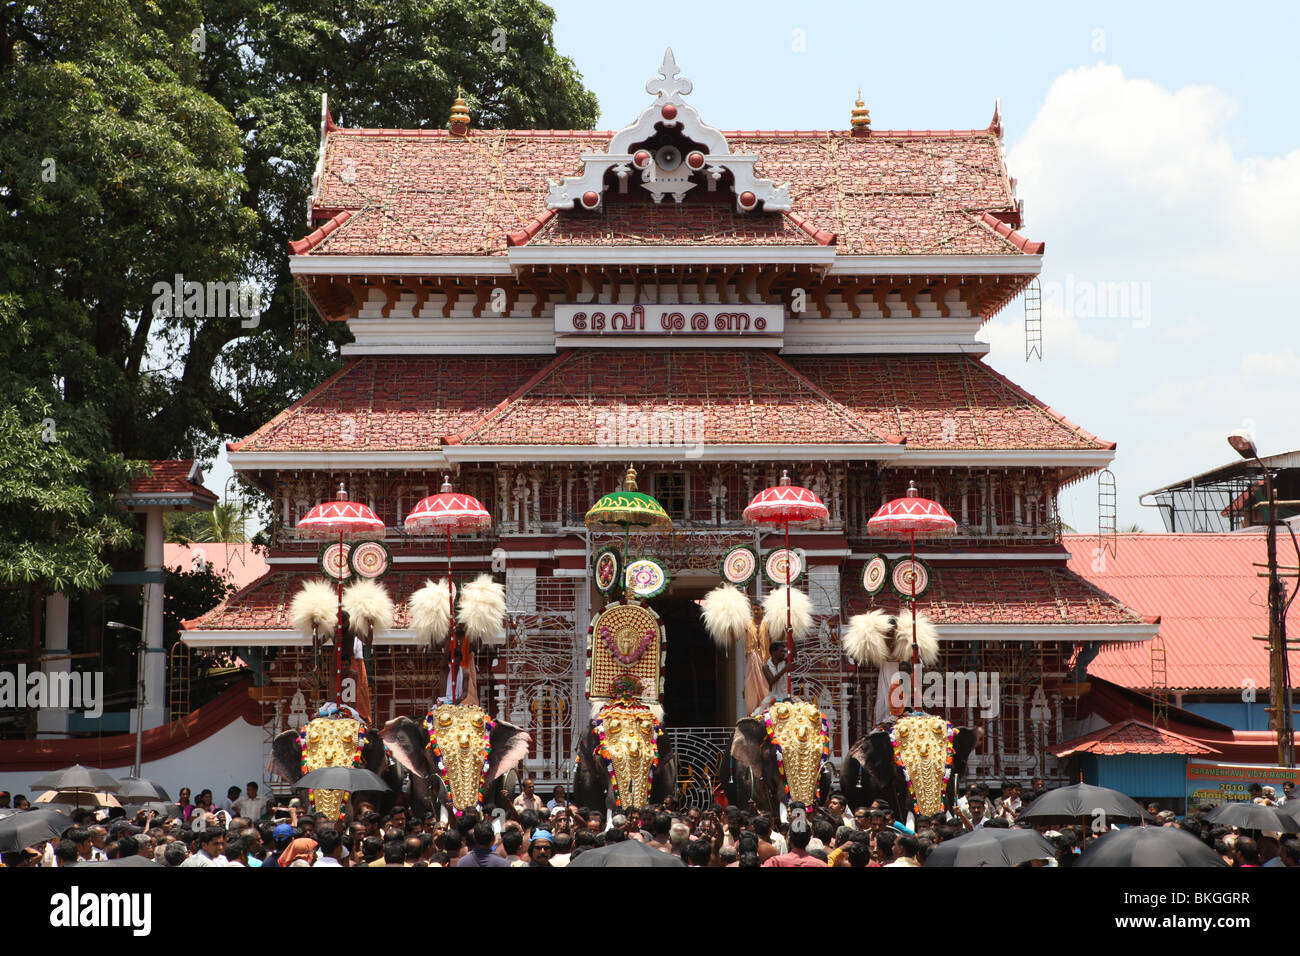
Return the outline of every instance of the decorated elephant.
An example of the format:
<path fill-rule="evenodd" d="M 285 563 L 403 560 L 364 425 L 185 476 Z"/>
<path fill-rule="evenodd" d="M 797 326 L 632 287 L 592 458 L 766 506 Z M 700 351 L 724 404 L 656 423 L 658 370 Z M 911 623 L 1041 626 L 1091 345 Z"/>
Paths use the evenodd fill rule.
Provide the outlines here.
<path fill-rule="evenodd" d="M 648 705 L 634 700 L 619 700 L 605 704 L 592 718 L 588 731 L 577 748 L 573 798 L 579 806 L 595 809 L 603 807 L 608 810 L 642 808 L 662 801 L 674 792 L 677 775 L 677 758 L 670 741 L 662 735 L 661 723 Z"/>
<path fill-rule="evenodd" d="M 377 805 L 391 804 L 400 790 L 400 777 L 391 769 L 380 734 L 363 722 L 352 708 L 327 705 L 300 730 L 288 730 L 276 736 L 272 743 L 269 769 L 283 779 L 295 784 L 307 772 L 329 766 L 362 767 L 382 776 L 391 789 L 389 794 L 379 794 Z M 317 790 L 311 795 L 317 811 L 331 818 L 341 815 L 348 796 L 348 791 Z"/>
<path fill-rule="evenodd" d="M 486 794 L 498 800 L 496 784 L 502 773 L 526 756 L 533 740 L 524 729 L 508 722 L 492 719 L 481 707 L 458 704 L 438 704 L 421 720 L 403 716 L 389 721 L 382 730 L 382 740 L 395 760 L 410 773 L 412 782 L 412 805 L 416 812 L 423 813 L 435 808 L 450 809 L 458 816 L 470 808 L 481 809 Z"/>
<path fill-rule="evenodd" d="M 913 810 L 931 815 L 942 811 L 943 804 L 952 805 L 957 777 L 964 775 L 968 758 L 983 736 L 983 728 L 955 728 L 941 717 L 917 711 L 890 722 L 859 739 L 852 745 L 842 767 L 841 787 L 848 804 L 855 809 L 881 799 L 888 803 L 897 819 L 902 820 Z"/>
<path fill-rule="evenodd" d="M 737 722 L 731 749 L 738 778 L 745 777 L 752 781 L 751 785 L 740 784 L 737 789 L 738 798 L 745 801 L 751 794 L 759 809 L 767 814 L 784 816 L 790 803 L 799 803 L 809 806 L 826 801 L 830 795 L 833 770 L 828 759 L 829 736 L 826 718 L 814 704 L 794 699 L 776 701 L 759 717 L 746 717 Z"/>

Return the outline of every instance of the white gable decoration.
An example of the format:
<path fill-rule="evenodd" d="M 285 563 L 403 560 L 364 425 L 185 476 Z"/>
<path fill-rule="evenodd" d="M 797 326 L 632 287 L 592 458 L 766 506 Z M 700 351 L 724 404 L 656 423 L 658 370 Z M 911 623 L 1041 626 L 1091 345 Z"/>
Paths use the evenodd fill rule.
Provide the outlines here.
<path fill-rule="evenodd" d="M 709 191 L 714 191 L 726 171 L 732 173 L 737 211 L 750 213 L 761 205 L 765 211 L 789 211 L 792 206 L 789 183 L 778 186 L 753 174 L 758 155 L 733 153 L 722 132 L 703 123 L 696 111 L 681 98 L 692 91 L 692 81 L 681 76 L 670 47 L 656 77 L 646 83 L 646 91 L 657 97 L 634 124 L 616 133 L 604 153 L 583 153 L 584 172 L 579 176 L 566 178 L 560 183 L 550 182 L 546 208 L 554 210 L 578 207 L 590 210 L 601 208 L 607 175 L 612 170 L 617 178 L 619 193 L 627 193 L 629 179 L 649 192 L 656 204 L 669 195 L 678 203 L 699 183 L 691 178 L 701 173 Z M 650 140 L 663 140 L 667 130 L 671 138 L 696 145 L 685 153 L 672 141 L 651 147 Z"/>

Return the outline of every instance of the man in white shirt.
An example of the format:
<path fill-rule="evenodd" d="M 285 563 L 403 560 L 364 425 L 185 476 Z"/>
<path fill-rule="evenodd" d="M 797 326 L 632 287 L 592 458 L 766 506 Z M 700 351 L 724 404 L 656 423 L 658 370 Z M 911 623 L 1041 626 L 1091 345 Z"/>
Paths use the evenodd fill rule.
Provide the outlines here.
<path fill-rule="evenodd" d="M 250 781 L 247 785 L 246 794 L 233 802 L 233 810 L 251 822 L 257 822 L 263 814 L 269 798 L 258 796 L 259 785 L 255 782 Z"/>
<path fill-rule="evenodd" d="M 524 780 L 522 791 L 514 800 L 513 804 L 518 811 L 528 810 L 539 811 L 546 805 L 540 796 L 535 793 L 536 778 L 529 777 Z"/>
<path fill-rule="evenodd" d="M 342 867 L 341 859 L 344 851 L 342 845 L 342 836 L 335 830 L 327 828 L 317 831 L 315 838 L 318 844 L 319 855 L 315 863 L 316 867 Z"/>
<path fill-rule="evenodd" d="M 226 866 L 226 861 L 224 855 L 226 836 L 223 830 L 212 829 L 202 832 L 199 837 L 200 847 L 198 852 L 184 861 L 180 867 L 199 867 Z"/>

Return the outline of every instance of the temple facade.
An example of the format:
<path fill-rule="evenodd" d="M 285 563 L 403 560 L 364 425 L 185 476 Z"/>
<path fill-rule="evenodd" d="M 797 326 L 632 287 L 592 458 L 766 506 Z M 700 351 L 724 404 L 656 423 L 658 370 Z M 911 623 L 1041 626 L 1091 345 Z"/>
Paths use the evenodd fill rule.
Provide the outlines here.
<path fill-rule="evenodd" d="M 658 558 L 672 575 L 669 589 L 651 602 L 667 628 L 665 723 L 683 755 L 683 796 L 694 800 L 728 771 L 725 748 L 743 705 L 743 653 L 718 651 L 700 625 L 698 599 L 719 583 L 722 555 L 740 544 L 766 555 L 780 535 L 744 526 L 743 507 L 784 471 L 823 498 L 831 516 L 823 528 L 794 532 L 817 625 L 797 649 L 793 689 L 829 715 L 834 760 L 874 723 L 878 677 L 841 656 L 840 623 L 868 607 L 898 608 L 898 592 L 864 585 L 863 568 L 873 557 L 902 558 L 907 543 L 871 537 L 866 520 L 912 481 L 957 519 L 957 536 L 917 546 L 930 578 L 917 606 L 938 625 L 943 672 L 998 675 L 996 704 L 943 700 L 935 707 L 957 723 L 986 728 L 970 772 L 982 777 L 1058 776 L 1050 747 L 1070 737 L 1086 659 L 1099 643 L 1149 640 L 1157 626 L 1069 570 L 1057 503 L 1062 488 L 1107 466 L 1116 449 L 993 371 L 978 332 L 1039 274 L 1045 245 L 1023 236 L 1022 209 L 1004 161 L 998 115 L 982 130 L 876 131 L 860 100 L 845 130 L 724 132 L 703 121 L 669 50 L 637 119 L 619 132 L 477 130 L 460 107 L 446 130 L 339 129 L 322 102 L 321 143 L 307 236 L 291 245 L 292 272 L 322 320 L 350 324 L 343 369 L 229 450 L 234 469 L 275 503 L 268 573 L 186 628 L 189 646 L 253 648 L 267 737 L 303 719 L 324 694 L 323 672 L 287 615 L 295 590 L 318 572 L 319 545 L 296 539 L 295 523 L 340 484 L 384 519 L 392 563 L 382 582 L 398 606 L 395 627 L 377 636 L 369 669 L 375 720 L 425 712 L 441 681 L 436 656 L 412 635 L 406 598 L 444 570 L 444 540 L 404 533 L 402 518 L 447 477 L 493 513 L 490 533 L 453 542 L 454 575 L 490 571 L 507 585 L 508 619 L 500 645 L 480 652 L 480 692 L 487 708 L 533 732 L 528 768 L 544 780 L 566 779 L 588 713 L 584 685 L 586 626 L 604 602 L 591 577 L 592 556 L 619 536 L 587 532 L 582 516 L 632 468 L 674 520 L 672 533 L 632 535 L 631 551 Z"/>

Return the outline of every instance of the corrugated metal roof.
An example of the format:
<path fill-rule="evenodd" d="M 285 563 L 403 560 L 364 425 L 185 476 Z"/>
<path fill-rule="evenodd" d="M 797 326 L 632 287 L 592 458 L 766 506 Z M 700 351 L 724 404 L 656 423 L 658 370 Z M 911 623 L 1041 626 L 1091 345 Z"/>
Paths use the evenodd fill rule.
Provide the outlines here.
<path fill-rule="evenodd" d="M 1119 534 L 1115 556 L 1099 550 L 1097 536 L 1067 535 L 1064 543 L 1071 556 L 1068 567 L 1120 601 L 1146 615 L 1158 615 L 1166 652 L 1166 685 L 1172 690 L 1240 690 L 1253 685 L 1260 699 L 1265 699 L 1270 683 L 1266 645 L 1251 636 L 1267 634 L 1267 579 L 1256 576 L 1265 569 L 1252 566 L 1266 561 L 1266 534 L 1261 533 Z M 1088 674 L 1129 688 L 1151 688 L 1150 645 L 1142 644 L 1107 644 L 1088 667 Z M 1278 536 L 1279 564 L 1298 564 L 1288 533 Z M 1300 601 L 1288 614 L 1288 633 L 1300 636 Z M 1300 675 L 1300 651 L 1290 653 L 1292 675 Z M 1296 581 L 1284 578 L 1289 594 Z"/>

